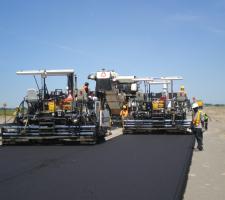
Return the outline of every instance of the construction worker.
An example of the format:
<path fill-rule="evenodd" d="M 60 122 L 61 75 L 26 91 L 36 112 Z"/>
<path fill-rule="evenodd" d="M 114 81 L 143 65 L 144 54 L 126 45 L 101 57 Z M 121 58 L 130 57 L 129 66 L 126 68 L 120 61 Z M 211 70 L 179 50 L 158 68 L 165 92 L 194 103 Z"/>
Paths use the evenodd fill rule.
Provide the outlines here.
<path fill-rule="evenodd" d="M 204 127 L 204 117 L 202 111 L 199 110 L 199 105 L 196 103 L 195 102 L 192 106 L 193 111 L 192 120 L 192 131 L 195 136 L 197 143 L 197 149 L 198 147 L 199 151 L 202 151 L 203 149 L 203 132 L 202 128 Z"/>
<path fill-rule="evenodd" d="M 123 105 L 122 110 L 121 109 L 120 114 L 122 126 L 122 128 L 124 124 L 124 120 L 127 116 L 128 118 L 128 107 L 125 105 Z"/>
<path fill-rule="evenodd" d="M 197 101 L 195 97 L 192 97 L 192 102 L 195 103 Z"/>
<path fill-rule="evenodd" d="M 187 95 L 186 90 L 185 92 L 185 88 L 182 84 L 182 86 L 180 86 L 180 92 L 179 90 L 180 96 L 182 96 L 186 97 Z"/>
<path fill-rule="evenodd" d="M 83 100 L 88 101 L 89 93 L 90 93 L 89 88 L 89 83 L 87 82 L 85 82 L 83 86 L 80 90 L 80 92 L 79 96 L 82 97 Z"/>
<path fill-rule="evenodd" d="M 71 90 L 68 90 L 68 95 L 64 101 L 67 102 L 72 102 L 73 101 L 73 97 L 71 93 L 72 93 Z"/>
<path fill-rule="evenodd" d="M 202 113 L 204 120 L 204 130 L 206 131 L 208 128 L 208 116 L 203 110 L 203 108 L 204 104 L 202 100 L 197 100 L 196 103 L 198 104 L 199 108 L 199 109 Z"/>
<path fill-rule="evenodd" d="M 208 130 L 208 119 L 209 119 L 207 114 L 205 112 L 204 114 L 204 124 L 205 130 Z"/>
<path fill-rule="evenodd" d="M 89 91 L 89 83 L 87 82 L 85 82 L 83 88 L 83 89 L 88 95 Z"/>
<path fill-rule="evenodd" d="M 127 117 L 128 117 L 128 109 L 126 105 L 123 105 L 121 112 L 120 110 L 120 115 L 122 119 L 122 120 Z"/>
<path fill-rule="evenodd" d="M 20 108 L 18 107 L 17 106 L 14 113 L 13 111 L 13 116 L 18 116 L 16 115 L 20 112 Z"/>

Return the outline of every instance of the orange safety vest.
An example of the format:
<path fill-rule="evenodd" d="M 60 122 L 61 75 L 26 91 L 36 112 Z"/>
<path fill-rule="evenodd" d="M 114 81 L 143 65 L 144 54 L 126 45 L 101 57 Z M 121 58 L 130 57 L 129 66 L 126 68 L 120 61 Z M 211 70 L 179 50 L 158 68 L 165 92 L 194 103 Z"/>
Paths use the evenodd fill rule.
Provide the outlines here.
<path fill-rule="evenodd" d="M 120 116 L 123 117 L 127 117 L 128 115 L 128 110 L 127 109 L 125 110 L 121 110 L 120 112 Z"/>
<path fill-rule="evenodd" d="M 200 125 L 201 121 L 201 114 L 202 112 L 198 110 L 198 112 L 197 113 L 193 115 L 193 120 L 192 121 L 194 126 L 196 126 L 196 127 Z M 196 117 L 196 115 L 197 115 L 197 116 Z"/>

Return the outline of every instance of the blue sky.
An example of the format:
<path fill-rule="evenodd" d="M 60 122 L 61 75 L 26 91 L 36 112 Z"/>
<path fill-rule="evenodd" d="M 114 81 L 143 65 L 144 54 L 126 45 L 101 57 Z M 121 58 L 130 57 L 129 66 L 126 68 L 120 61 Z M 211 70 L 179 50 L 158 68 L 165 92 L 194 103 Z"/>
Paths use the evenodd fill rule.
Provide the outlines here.
<path fill-rule="evenodd" d="M 140 77 L 153 76 L 165 76 L 180 75 L 184 77 L 184 81 L 177 83 L 176 88 L 181 84 L 185 85 L 190 98 L 194 96 L 207 102 L 214 103 L 225 103 L 224 81 L 225 73 L 225 0 L 189 0 L 185 1 L 179 0 L 160 0 L 154 1 L 146 0 L 39 0 L 0 0 L 0 66 L 1 70 L 0 79 L 0 107 L 4 101 L 10 106 L 16 106 L 22 99 L 28 88 L 36 87 L 32 77 L 23 77 L 14 75 L 17 70 L 28 69 L 42 69 L 75 68 L 80 84 L 85 81 L 88 74 L 103 68 L 113 69 L 122 75 L 135 75 Z M 64 79 L 50 80 L 50 86 L 64 87 Z"/>

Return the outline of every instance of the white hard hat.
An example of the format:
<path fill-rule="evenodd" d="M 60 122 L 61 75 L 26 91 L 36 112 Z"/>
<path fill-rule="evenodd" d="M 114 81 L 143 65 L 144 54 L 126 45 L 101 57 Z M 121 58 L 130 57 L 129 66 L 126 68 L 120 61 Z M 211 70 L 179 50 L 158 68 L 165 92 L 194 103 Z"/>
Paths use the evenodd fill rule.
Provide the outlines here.
<path fill-rule="evenodd" d="M 198 103 L 194 103 L 192 106 L 192 109 L 197 108 L 199 107 Z"/>

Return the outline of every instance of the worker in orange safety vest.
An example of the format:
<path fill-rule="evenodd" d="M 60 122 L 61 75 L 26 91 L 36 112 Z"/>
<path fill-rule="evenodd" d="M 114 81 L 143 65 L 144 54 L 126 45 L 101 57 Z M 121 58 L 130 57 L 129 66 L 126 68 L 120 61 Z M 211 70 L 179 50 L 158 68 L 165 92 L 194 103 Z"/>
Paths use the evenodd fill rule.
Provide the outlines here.
<path fill-rule="evenodd" d="M 120 110 L 120 115 L 123 120 L 125 118 L 128 117 L 128 109 L 126 105 L 123 105 L 121 112 Z"/>
<path fill-rule="evenodd" d="M 127 116 L 128 118 L 128 107 L 125 105 L 123 105 L 122 110 L 120 111 L 120 115 L 122 122 L 121 120 L 122 123 L 122 127 L 124 124 L 124 120 Z"/>

